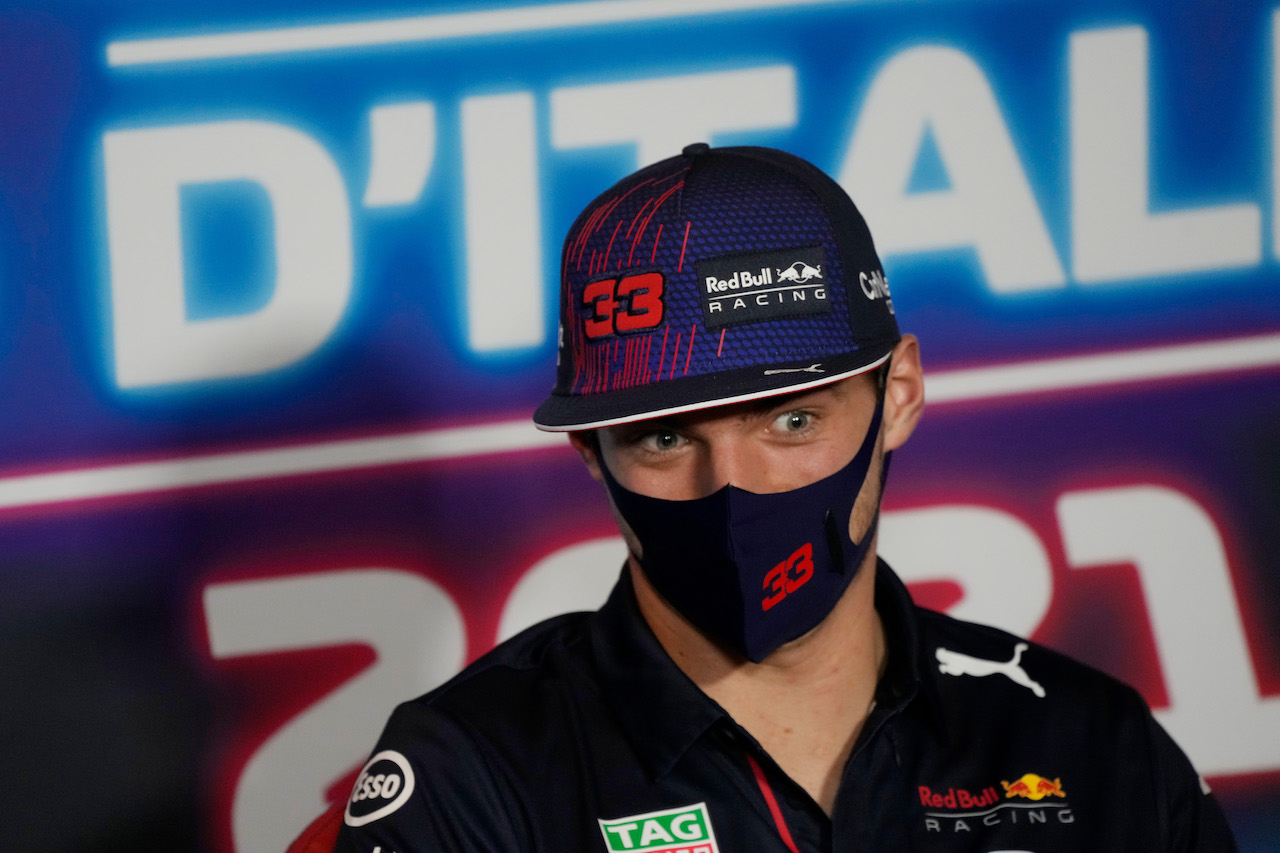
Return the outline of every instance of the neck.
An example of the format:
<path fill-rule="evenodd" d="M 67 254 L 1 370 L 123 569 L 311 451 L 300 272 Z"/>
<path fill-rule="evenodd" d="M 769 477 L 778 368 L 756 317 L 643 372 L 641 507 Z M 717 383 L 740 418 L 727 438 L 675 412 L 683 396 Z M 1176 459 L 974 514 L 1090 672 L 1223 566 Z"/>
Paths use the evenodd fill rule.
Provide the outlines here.
<path fill-rule="evenodd" d="M 867 717 L 886 655 L 884 633 L 874 606 L 874 549 L 828 618 L 812 631 L 780 648 L 758 665 L 728 652 L 701 633 L 658 595 L 633 559 L 630 568 L 641 612 L 668 654 L 687 676 L 757 740 L 783 771 L 802 787 L 829 815 L 832 811 L 841 773 Z"/>

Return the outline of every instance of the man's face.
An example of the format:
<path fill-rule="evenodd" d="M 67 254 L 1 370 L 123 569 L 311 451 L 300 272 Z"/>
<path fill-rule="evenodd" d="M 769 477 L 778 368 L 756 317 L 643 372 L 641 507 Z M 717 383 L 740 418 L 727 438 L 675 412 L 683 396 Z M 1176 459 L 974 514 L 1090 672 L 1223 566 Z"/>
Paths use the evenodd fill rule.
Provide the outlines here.
<path fill-rule="evenodd" d="M 728 484 L 756 493 L 777 493 L 802 487 L 835 473 L 851 461 L 866 435 L 876 405 L 877 385 L 873 374 L 864 374 L 811 390 L 599 429 L 594 434 L 576 433 L 571 437 L 595 479 L 602 480 L 599 464 L 603 461 L 616 481 L 635 493 L 671 500 L 692 500 L 712 493 Z M 895 350 L 887 382 L 881 438 L 850 523 L 850 537 L 857 542 L 868 528 L 878 502 L 883 452 L 901 446 L 911 433 L 923 407 L 923 380 L 916 339 L 908 334 Z M 619 517 L 624 536 L 629 532 Z"/>

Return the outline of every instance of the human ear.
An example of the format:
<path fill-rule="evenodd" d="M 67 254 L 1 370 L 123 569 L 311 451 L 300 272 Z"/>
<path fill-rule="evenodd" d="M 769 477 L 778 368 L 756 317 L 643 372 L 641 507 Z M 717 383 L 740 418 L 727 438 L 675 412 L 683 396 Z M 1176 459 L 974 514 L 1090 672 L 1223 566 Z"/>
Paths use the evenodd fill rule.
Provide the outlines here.
<path fill-rule="evenodd" d="M 595 430 L 572 431 L 568 435 L 571 444 L 579 454 L 590 475 L 598 482 L 603 483 L 599 459 L 599 440 Z"/>
<path fill-rule="evenodd" d="M 912 433 L 922 414 L 924 406 L 924 384 L 918 340 L 914 335 L 908 334 L 903 336 L 893 351 L 885 387 L 884 438 L 884 449 L 888 451 L 896 449 L 905 443 Z"/>

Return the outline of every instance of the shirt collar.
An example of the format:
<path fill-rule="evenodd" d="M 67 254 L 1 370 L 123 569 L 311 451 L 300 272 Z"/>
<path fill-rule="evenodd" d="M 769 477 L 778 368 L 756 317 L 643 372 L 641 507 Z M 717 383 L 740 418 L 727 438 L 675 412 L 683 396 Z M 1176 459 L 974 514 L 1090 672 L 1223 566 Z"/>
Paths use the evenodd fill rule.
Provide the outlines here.
<path fill-rule="evenodd" d="M 617 584 L 592 625 L 591 640 L 599 678 L 607 699 L 640 761 L 655 781 L 668 774 L 693 743 L 717 722 L 729 719 L 727 712 L 700 690 L 669 657 L 639 612 L 629 571 L 625 567 Z M 922 645 L 916 608 L 905 586 L 884 560 L 877 560 L 875 602 L 885 633 L 888 658 L 876 691 L 876 707 L 864 730 L 864 739 L 920 696 L 939 732 L 945 734 L 945 722 L 926 649 Z"/>
<path fill-rule="evenodd" d="M 653 634 L 638 609 L 629 570 L 625 567 L 618 582 L 594 621 L 591 638 L 599 678 L 606 697 L 640 761 L 654 780 L 664 777 L 695 741 L 714 724 L 729 717 L 720 706 L 698 688 L 671 659 Z"/>
<path fill-rule="evenodd" d="M 884 560 L 877 559 L 875 603 L 885 634 L 888 657 L 876 691 L 876 713 L 872 716 L 886 719 L 904 709 L 915 697 L 919 696 L 939 734 L 946 734 L 946 723 L 928 649 L 923 641 L 917 608 L 904 584 Z M 866 728 L 870 730 L 877 721 L 873 719 Z"/>

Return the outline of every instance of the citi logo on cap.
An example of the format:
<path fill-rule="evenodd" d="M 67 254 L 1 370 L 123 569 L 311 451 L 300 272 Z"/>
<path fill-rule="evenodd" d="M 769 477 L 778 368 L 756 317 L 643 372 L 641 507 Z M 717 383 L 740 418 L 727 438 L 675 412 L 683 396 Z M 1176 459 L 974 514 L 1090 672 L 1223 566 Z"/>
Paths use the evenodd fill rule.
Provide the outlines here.
<path fill-rule="evenodd" d="M 874 301 L 880 299 L 884 299 L 890 314 L 895 313 L 887 281 L 882 271 L 877 269 L 870 273 L 864 272 L 859 272 L 859 282 L 861 290 L 867 299 Z"/>

